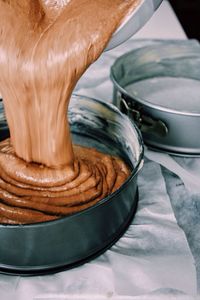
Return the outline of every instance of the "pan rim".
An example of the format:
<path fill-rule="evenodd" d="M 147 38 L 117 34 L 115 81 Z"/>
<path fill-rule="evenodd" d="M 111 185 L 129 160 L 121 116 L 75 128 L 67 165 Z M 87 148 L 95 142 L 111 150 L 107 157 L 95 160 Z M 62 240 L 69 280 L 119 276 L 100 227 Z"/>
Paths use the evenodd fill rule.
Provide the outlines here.
<path fill-rule="evenodd" d="M 161 111 L 167 113 L 179 115 L 194 117 L 200 117 L 200 111 L 199 113 L 195 112 L 180 111 L 175 109 L 165 107 L 160 105 L 154 104 L 142 98 L 138 97 L 134 95 L 134 97 L 125 90 L 117 81 L 112 71 L 111 72 L 110 77 L 115 87 L 116 88 L 123 94 L 130 98 L 134 101 L 138 103 L 153 109 Z M 154 78 L 153 76 L 152 78 Z"/>

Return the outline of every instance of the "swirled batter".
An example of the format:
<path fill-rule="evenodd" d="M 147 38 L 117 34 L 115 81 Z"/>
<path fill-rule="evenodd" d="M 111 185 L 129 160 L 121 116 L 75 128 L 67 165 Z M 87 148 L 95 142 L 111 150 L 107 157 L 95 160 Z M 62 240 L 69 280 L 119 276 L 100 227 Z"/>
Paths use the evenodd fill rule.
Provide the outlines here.
<path fill-rule="evenodd" d="M 78 80 L 90 64 L 98 58 L 106 46 L 110 38 L 124 17 L 136 7 L 138 0 L 94 0 L 0 0 L 0 89 L 3 97 L 6 115 L 10 131 L 10 139 L 1 142 L 0 147 L 0 208 L 0 222 L 5 223 L 30 223 L 49 220 L 81 210 L 92 205 L 119 187 L 129 174 L 127 167 L 120 159 L 99 153 L 95 150 L 72 145 L 69 126 L 66 114 L 71 94 Z"/>
<path fill-rule="evenodd" d="M 115 157 L 101 153 L 94 149 L 74 146 L 73 150 L 74 154 L 73 171 L 66 166 L 60 169 L 54 170 L 41 165 L 30 163 L 29 164 L 15 155 L 9 139 L 0 144 L 0 198 L 2 199 L 0 205 L 0 221 L 13 224 L 16 223 L 31 223 L 56 219 L 60 216 L 64 216 L 88 208 L 120 187 L 129 175 L 129 170 L 123 161 Z"/>

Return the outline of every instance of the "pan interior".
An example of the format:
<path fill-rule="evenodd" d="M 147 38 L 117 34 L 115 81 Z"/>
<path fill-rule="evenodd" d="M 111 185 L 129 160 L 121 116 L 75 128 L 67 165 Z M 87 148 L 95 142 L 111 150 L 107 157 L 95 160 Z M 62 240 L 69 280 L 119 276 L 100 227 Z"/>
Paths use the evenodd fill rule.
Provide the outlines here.
<path fill-rule="evenodd" d="M 131 97 L 136 101 L 158 109 L 172 111 L 177 113 L 196 114 L 200 114 L 200 103 L 199 99 L 200 91 L 200 46 L 198 42 L 193 40 L 187 41 L 181 41 L 171 40 L 167 41 L 151 40 L 146 46 L 144 41 L 144 45 L 125 54 L 116 60 L 111 69 L 111 78 L 114 82 L 114 86 L 122 92 L 129 95 Z"/>
<path fill-rule="evenodd" d="M 178 77 L 161 76 L 159 77 L 147 78 L 147 79 L 136 82 L 126 86 L 124 88 L 133 98 L 136 97 L 142 99 L 155 105 L 162 106 L 162 107 L 179 111 L 191 113 L 200 113 L 200 84 L 198 80 L 188 78 Z"/>

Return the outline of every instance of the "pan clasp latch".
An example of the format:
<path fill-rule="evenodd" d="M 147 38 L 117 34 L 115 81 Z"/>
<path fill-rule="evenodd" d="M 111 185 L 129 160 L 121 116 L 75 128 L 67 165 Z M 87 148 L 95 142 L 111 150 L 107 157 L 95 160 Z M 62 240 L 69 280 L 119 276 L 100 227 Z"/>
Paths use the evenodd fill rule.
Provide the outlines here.
<path fill-rule="evenodd" d="M 131 98 L 131 100 L 121 97 L 120 106 L 120 110 L 134 121 L 142 133 L 150 133 L 160 137 L 165 137 L 168 133 L 168 129 L 166 125 L 163 121 L 159 120 L 157 120 L 149 116 L 142 112 L 142 108 L 138 103 L 136 108 L 136 105 Z"/>

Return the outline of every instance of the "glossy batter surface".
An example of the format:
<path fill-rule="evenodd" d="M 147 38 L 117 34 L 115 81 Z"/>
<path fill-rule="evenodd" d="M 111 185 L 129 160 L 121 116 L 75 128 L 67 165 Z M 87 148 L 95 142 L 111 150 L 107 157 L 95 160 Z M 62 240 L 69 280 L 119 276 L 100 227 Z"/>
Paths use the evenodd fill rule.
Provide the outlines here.
<path fill-rule="evenodd" d="M 10 140 L 2 142 L 0 156 L 0 196 L 3 200 L 1 204 L 1 222 L 8 222 L 29 223 L 52 219 L 82 209 L 95 203 L 116 188 L 121 179 L 121 172 L 127 175 L 128 171 L 122 171 L 120 165 L 125 165 L 120 161 L 107 155 L 103 156 L 92 149 L 82 149 L 76 146 L 73 150 L 66 112 L 72 92 L 78 80 L 89 65 L 98 58 L 106 46 L 110 38 L 125 16 L 137 6 L 139 0 L 93 0 L 0 0 L 0 89 L 3 97 L 6 115 L 10 131 Z M 110 184 L 108 179 L 119 171 L 119 175 Z M 105 193 L 105 187 L 106 183 L 108 187 Z M 106 175 L 109 171 L 111 175 Z"/>
<path fill-rule="evenodd" d="M 14 155 L 14 150 L 10 144 L 10 138 L 0 143 L 0 221 L 4 223 L 17 224 L 32 223 L 50 220 L 80 211 L 93 205 L 106 196 L 118 189 L 130 174 L 129 169 L 121 159 L 105 154 L 101 153 L 94 149 L 77 146 L 73 147 L 74 156 L 73 171 L 66 166 L 59 169 L 54 169 L 34 163 L 27 163 Z"/>

